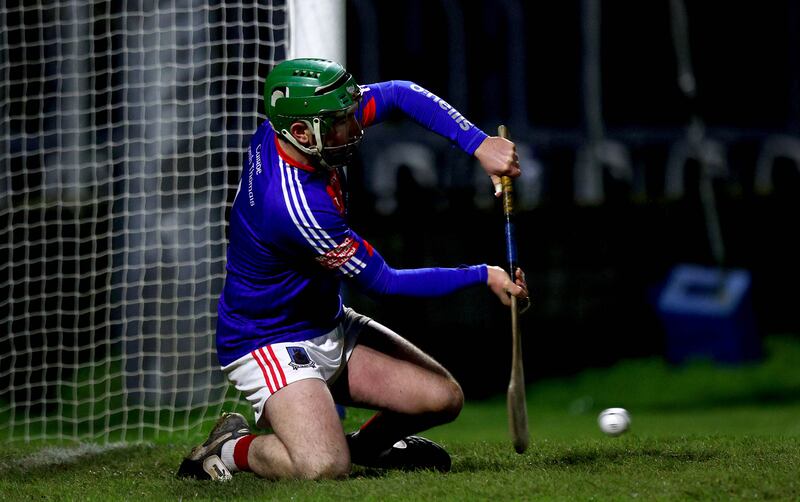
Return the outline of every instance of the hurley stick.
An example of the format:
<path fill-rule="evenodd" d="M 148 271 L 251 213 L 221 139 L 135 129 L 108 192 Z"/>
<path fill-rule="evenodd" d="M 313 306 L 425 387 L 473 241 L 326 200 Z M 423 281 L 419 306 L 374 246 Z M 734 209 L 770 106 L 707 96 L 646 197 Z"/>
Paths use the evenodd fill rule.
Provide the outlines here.
<path fill-rule="evenodd" d="M 517 297 L 511 295 L 512 352 L 512 366 L 510 380 L 507 392 L 507 403 L 509 422 L 509 427 L 515 451 L 521 454 L 527 449 L 529 442 L 528 419 L 527 414 L 525 384 L 522 353 L 522 344 L 519 323 L 519 314 L 517 304 Z M 510 177 L 501 177 L 505 223 L 506 246 L 510 277 L 515 281 L 517 265 L 517 254 L 513 216 L 513 185 Z M 500 125 L 498 129 L 498 136 L 508 139 L 509 135 L 506 126 Z"/>

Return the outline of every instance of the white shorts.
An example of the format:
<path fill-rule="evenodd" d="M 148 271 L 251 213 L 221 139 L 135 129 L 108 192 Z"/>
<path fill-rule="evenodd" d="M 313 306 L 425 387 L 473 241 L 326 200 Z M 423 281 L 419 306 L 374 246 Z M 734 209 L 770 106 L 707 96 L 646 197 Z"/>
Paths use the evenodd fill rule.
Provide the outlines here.
<path fill-rule="evenodd" d="M 231 383 L 240 391 L 253 406 L 256 424 L 260 423 L 265 404 L 270 397 L 282 388 L 294 382 L 309 378 L 316 378 L 326 381 L 329 386 L 333 384 L 344 369 L 355 346 L 361 330 L 371 319 L 345 307 L 342 321 L 334 330 L 317 338 L 296 342 L 281 342 L 265 346 L 251 352 L 222 368 Z"/>

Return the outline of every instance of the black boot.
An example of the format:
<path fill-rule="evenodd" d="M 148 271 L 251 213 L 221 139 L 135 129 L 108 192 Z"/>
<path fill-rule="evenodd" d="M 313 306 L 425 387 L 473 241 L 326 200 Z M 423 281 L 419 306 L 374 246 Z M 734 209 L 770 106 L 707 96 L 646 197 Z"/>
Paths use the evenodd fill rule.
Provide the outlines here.
<path fill-rule="evenodd" d="M 445 449 L 430 440 L 417 436 L 409 436 L 397 442 L 391 447 L 385 450 L 377 452 L 373 449 L 363 444 L 358 431 L 346 435 L 347 442 L 350 449 L 352 464 L 375 468 L 408 470 L 429 469 L 447 473 L 451 467 L 451 458 Z"/>

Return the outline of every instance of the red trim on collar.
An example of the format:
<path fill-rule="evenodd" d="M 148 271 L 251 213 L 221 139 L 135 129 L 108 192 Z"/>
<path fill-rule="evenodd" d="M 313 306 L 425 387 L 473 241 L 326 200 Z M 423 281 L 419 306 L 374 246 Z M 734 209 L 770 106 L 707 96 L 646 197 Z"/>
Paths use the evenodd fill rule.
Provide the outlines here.
<path fill-rule="evenodd" d="M 287 164 L 305 171 L 313 173 L 317 171 L 314 167 L 297 161 L 291 158 L 283 149 L 281 145 L 277 135 L 274 138 L 277 151 L 279 155 Z"/>

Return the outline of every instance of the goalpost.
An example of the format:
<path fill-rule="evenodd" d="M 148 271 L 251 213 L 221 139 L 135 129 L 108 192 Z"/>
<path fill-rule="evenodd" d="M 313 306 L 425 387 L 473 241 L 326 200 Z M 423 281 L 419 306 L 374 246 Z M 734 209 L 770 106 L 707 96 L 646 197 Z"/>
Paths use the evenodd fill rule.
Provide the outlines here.
<path fill-rule="evenodd" d="M 247 140 L 263 117 L 260 86 L 273 64 L 289 57 L 312 55 L 343 59 L 344 0 L 169 0 L 27 2 L 8 0 L 0 8 L 0 211 L 0 437 L 7 440 L 139 441 L 154 433 L 190 431 L 238 400 L 219 370 L 213 343 L 217 299 L 224 280 L 227 211 L 236 187 Z M 306 21 L 317 30 L 333 30 L 336 44 L 324 36 L 315 48 L 299 28 Z"/>

